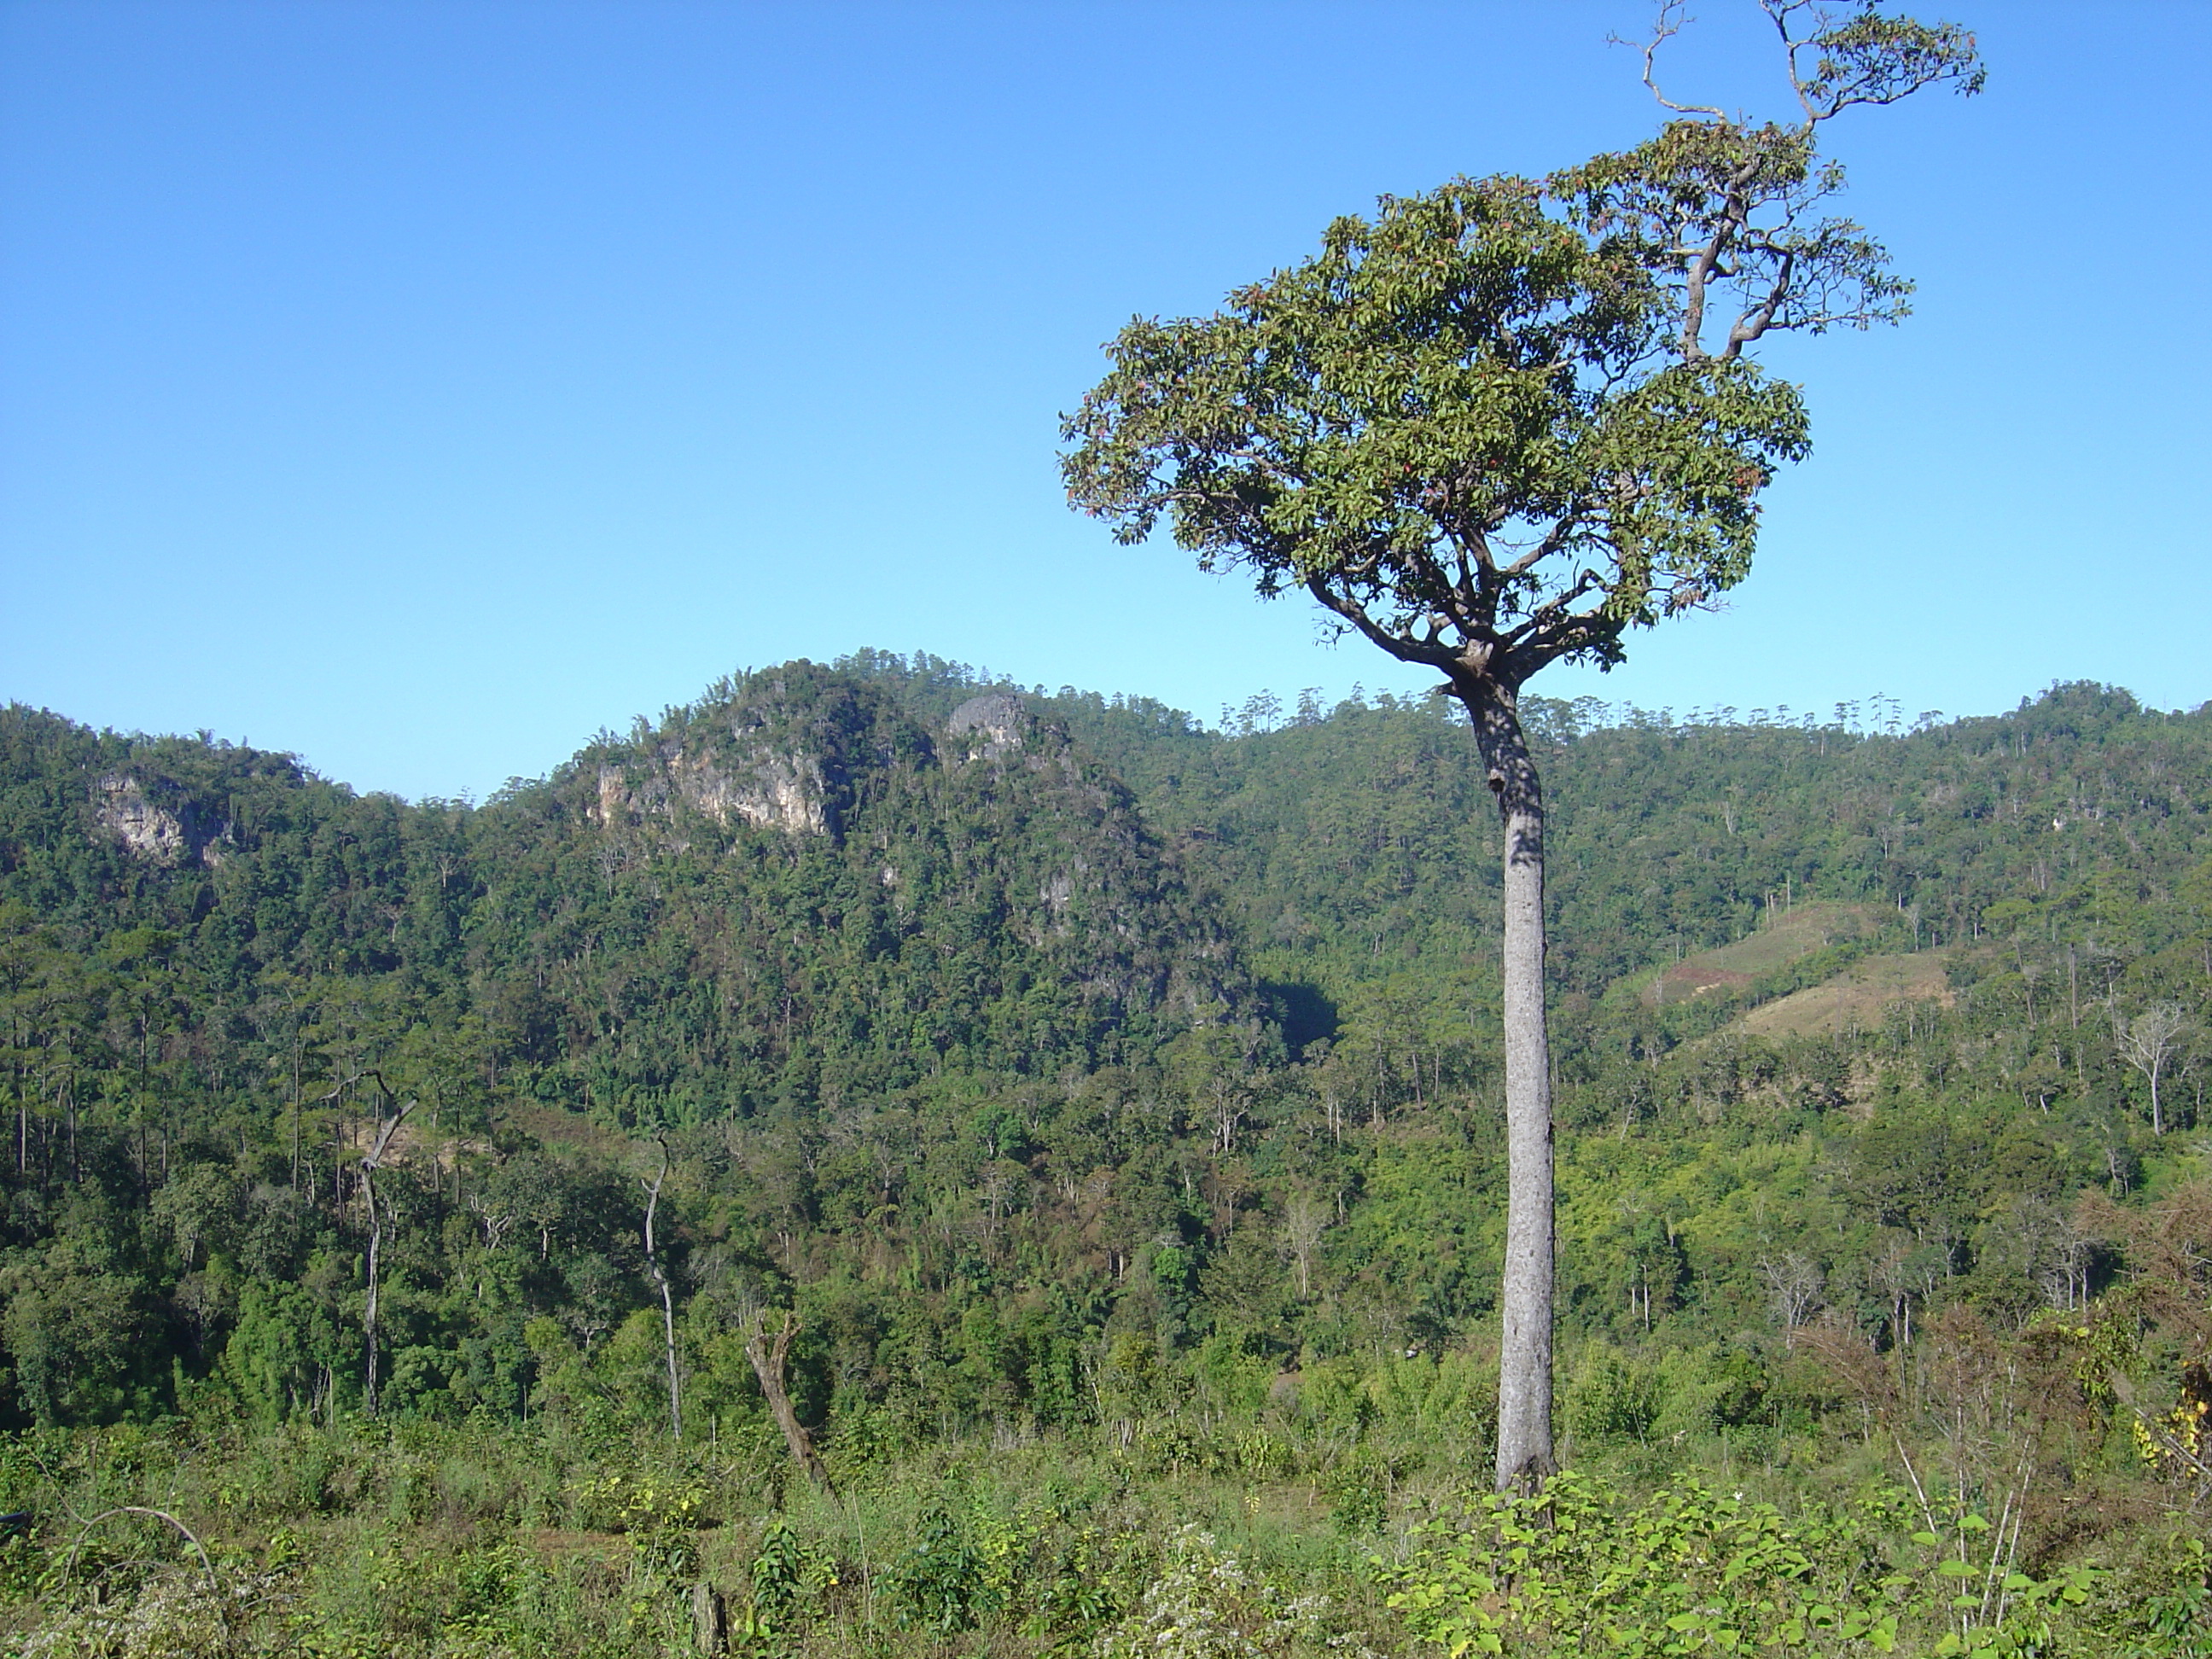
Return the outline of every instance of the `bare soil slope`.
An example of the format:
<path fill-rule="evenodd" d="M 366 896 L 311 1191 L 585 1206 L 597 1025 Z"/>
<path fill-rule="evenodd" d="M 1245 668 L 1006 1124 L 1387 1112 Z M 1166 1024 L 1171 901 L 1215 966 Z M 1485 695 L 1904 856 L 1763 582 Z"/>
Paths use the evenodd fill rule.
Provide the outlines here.
<path fill-rule="evenodd" d="M 1743 939 L 1687 957 L 1658 973 L 1644 988 L 1644 1001 L 1653 1005 L 1674 1005 L 1714 993 L 1747 989 L 1762 976 L 1779 971 L 1798 959 L 1838 942 L 1863 938 L 1874 932 L 1878 921 L 1866 906 L 1810 901 L 1771 914 L 1771 920 Z"/>
<path fill-rule="evenodd" d="M 1746 1013 L 1735 1024 L 1746 1034 L 1769 1038 L 1839 1033 L 1877 1026 L 1890 1006 L 1903 1001 L 1933 1000 L 1948 1006 L 1952 1001 L 1941 956 L 1929 952 L 1879 956 L 1863 959 L 1833 978 L 1778 999 Z"/>

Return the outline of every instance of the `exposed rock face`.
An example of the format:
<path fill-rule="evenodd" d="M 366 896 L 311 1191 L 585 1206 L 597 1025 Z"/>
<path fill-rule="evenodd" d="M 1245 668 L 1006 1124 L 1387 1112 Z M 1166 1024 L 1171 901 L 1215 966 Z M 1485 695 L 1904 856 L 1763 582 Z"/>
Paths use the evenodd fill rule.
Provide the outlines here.
<path fill-rule="evenodd" d="M 167 779 L 125 772 L 108 773 L 95 781 L 93 792 L 94 820 L 99 828 L 119 839 L 129 852 L 165 868 L 195 860 L 211 867 L 220 864 L 229 826 L 211 820 L 179 786 Z"/>
<path fill-rule="evenodd" d="M 671 767 L 677 792 L 696 809 L 726 827 L 734 820 L 778 829 L 793 835 L 817 836 L 830 833 L 826 783 L 819 759 L 801 752 L 782 753 L 771 751 L 757 752 L 734 771 L 725 769 L 708 757 L 673 756 Z"/>
<path fill-rule="evenodd" d="M 586 810 L 602 827 L 641 823 L 649 816 L 672 817 L 678 803 L 726 829 L 740 823 L 779 830 L 798 836 L 830 834 L 827 794 L 820 763 L 807 754 L 763 752 L 743 757 L 733 766 L 716 757 L 692 752 L 679 744 L 663 744 L 648 758 L 641 776 L 631 776 L 631 769 L 603 764 L 598 773 L 596 799 Z"/>
<path fill-rule="evenodd" d="M 793 836 L 838 838 L 870 775 L 904 764 L 927 764 L 933 757 L 929 739 L 878 692 L 801 661 L 754 678 L 725 704 L 664 728 L 643 746 L 599 766 L 595 798 L 584 803 L 586 814 L 603 827 L 643 826 L 658 819 L 674 844 L 688 844 L 680 825 L 687 817 L 702 817 L 724 830 L 743 825 L 776 830 Z"/>
<path fill-rule="evenodd" d="M 586 807 L 587 814 L 603 828 L 628 821 L 640 810 L 637 792 L 629 787 L 621 768 L 603 764 L 598 769 L 596 799 Z"/>
<path fill-rule="evenodd" d="M 1022 700 L 1013 694 L 994 691 L 971 698 L 955 709 L 948 722 L 948 732 L 956 738 L 969 738 L 972 750 L 994 760 L 1023 745 L 1032 721 Z"/>

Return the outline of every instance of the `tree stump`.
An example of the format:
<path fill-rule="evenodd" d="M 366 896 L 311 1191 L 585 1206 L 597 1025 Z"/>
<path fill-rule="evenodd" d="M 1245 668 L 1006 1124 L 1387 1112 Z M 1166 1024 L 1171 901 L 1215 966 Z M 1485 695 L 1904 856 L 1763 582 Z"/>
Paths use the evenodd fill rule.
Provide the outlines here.
<path fill-rule="evenodd" d="M 690 1599 L 696 1652 L 710 1659 L 728 1652 L 728 1623 L 726 1600 L 710 1581 L 702 1578 L 694 1584 Z"/>

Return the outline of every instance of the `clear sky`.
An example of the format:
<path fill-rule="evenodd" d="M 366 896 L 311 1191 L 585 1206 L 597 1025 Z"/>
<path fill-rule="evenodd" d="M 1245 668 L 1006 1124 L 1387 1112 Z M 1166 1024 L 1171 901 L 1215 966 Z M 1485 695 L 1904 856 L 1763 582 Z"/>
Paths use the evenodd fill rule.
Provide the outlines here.
<path fill-rule="evenodd" d="M 1640 138 L 1656 119 L 1631 54 L 1604 42 L 1648 16 L 1642 4 L 1354 3 L 530 3 L 0 0 L 0 695 L 122 729 L 198 730 L 296 751 L 328 776 L 410 795 L 485 793 L 738 667 L 872 647 L 934 652 L 1036 683 L 1151 694 L 1209 717 L 1255 690 L 1424 685 L 1359 643 L 1322 646 L 1304 600 L 1261 604 L 1168 545 L 1129 551 L 1064 507 L 1056 422 L 1100 372 L 1099 343 L 1133 313 L 1181 314 L 1309 252 L 1328 217 L 1464 173 L 1544 169 Z M 1989 58 L 1990 91 L 1856 114 L 1831 130 L 1855 179 L 1850 204 L 1922 286 L 1902 328 L 1794 344 L 1777 362 L 1808 388 L 1816 452 L 1771 495 L 1760 563 L 1729 610 L 1644 635 L 1612 676 L 1553 670 L 1536 689 L 1662 707 L 1817 708 L 1882 691 L 1907 711 L 1991 712 L 2063 678 L 2114 681 L 2162 708 L 2212 699 L 2205 520 L 2209 5 L 1957 0 Z M 1698 100 L 1771 109 L 1778 82 L 1752 0 L 1703 0 L 1673 75 Z"/>

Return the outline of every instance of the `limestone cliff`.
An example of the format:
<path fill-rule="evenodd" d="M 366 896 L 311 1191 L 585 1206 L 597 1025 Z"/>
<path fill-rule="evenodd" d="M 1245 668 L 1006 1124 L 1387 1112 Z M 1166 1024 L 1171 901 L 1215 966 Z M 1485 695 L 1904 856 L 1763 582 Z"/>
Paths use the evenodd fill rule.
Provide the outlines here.
<path fill-rule="evenodd" d="M 203 808 L 182 787 L 168 778 L 135 770 L 112 771 L 98 777 L 93 785 L 93 817 L 99 830 L 118 839 L 131 854 L 166 868 L 195 861 L 213 867 L 221 862 L 229 825 Z"/>
<path fill-rule="evenodd" d="M 793 837 L 842 840 L 846 823 L 877 768 L 927 762 L 933 757 L 928 737 L 875 689 L 803 661 L 721 688 L 729 695 L 670 714 L 659 729 L 599 752 L 586 813 L 604 829 L 648 830 L 672 848 L 691 846 L 698 820 L 726 831 L 746 826 L 775 830 Z"/>

